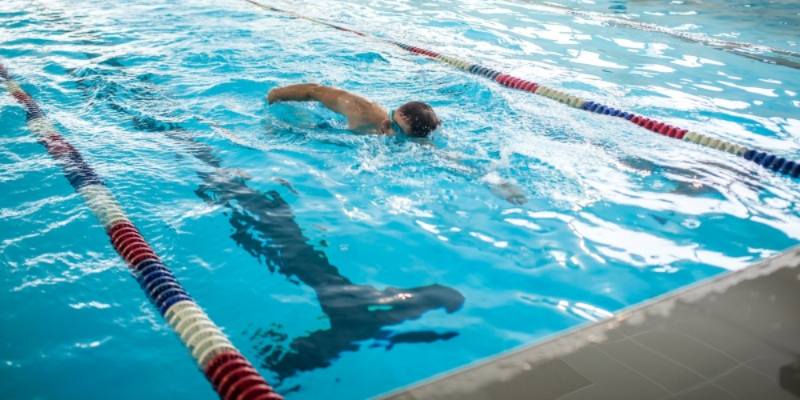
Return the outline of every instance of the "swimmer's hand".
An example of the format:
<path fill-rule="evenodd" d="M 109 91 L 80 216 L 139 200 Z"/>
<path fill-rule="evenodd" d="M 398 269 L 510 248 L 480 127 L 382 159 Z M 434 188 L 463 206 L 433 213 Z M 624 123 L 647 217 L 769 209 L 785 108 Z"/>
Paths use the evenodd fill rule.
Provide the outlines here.
<path fill-rule="evenodd" d="M 277 88 L 272 88 L 268 93 L 266 97 L 266 99 L 269 105 L 273 104 L 277 99 L 278 92 Z"/>
<path fill-rule="evenodd" d="M 490 189 L 493 194 L 504 199 L 510 203 L 516 205 L 522 205 L 526 203 L 527 199 L 522 189 L 518 186 L 511 182 L 503 181 L 499 182 L 494 182 L 489 184 Z"/>

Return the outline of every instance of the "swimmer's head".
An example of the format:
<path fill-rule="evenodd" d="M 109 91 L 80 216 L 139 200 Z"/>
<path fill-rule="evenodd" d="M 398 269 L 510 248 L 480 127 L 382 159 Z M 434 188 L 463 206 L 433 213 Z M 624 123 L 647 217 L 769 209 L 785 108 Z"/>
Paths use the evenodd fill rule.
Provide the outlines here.
<path fill-rule="evenodd" d="M 441 124 L 432 108 L 427 104 L 416 101 L 411 101 L 397 108 L 389 113 L 389 118 L 383 121 L 381 128 L 382 133 L 403 133 L 409 136 L 416 137 L 426 137 Z"/>

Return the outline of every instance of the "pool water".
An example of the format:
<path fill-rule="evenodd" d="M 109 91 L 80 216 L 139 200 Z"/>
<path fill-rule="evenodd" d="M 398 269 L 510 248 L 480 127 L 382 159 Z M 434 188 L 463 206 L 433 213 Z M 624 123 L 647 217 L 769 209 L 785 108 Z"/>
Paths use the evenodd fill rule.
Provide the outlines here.
<path fill-rule="evenodd" d="M 739 269 L 796 244 L 800 238 L 800 182 L 719 151 L 655 135 L 621 119 L 592 114 L 498 84 L 386 44 L 260 9 L 239 0 L 173 2 L 154 0 L 113 2 L 4 0 L 0 5 L 0 60 L 107 183 L 147 239 L 206 312 L 288 400 L 367 398 L 609 315 L 621 309 L 725 271 Z M 94 217 L 26 127 L 24 110 L 8 95 L 0 96 L 0 305 L 0 391 L 8 399 L 135 399 L 150 398 L 213 399 L 215 395 L 175 335 L 137 286 Z M 433 2 L 340 0 L 313 4 L 283 1 L 266 4 L 468 60 L 585 98 L 796 160 L 800 143 L 797 60 L 754 50 L 731 52 L 659 33 L 610 26 L 590 17 L 562 15 L 544 10 L 555 3 L 460 0 Z M 570 9 L 598 12 L 694 33 L 797 51 L 796 4 L 746 3 L 762 15 L 762 24 L 735 2 L 588 2 L 563 2 Z M 412 99 L 430 102 L 445 123 L 427 146 L 407 139 L 347 132 L 345 119 L 312 103 L 265 104 L 269 88 L 299 82 L 316 82 L 351 90 L 392 108 Z M 503 182 L 522 189 L 528 202 L 511 205 L 496 187 Z"/>

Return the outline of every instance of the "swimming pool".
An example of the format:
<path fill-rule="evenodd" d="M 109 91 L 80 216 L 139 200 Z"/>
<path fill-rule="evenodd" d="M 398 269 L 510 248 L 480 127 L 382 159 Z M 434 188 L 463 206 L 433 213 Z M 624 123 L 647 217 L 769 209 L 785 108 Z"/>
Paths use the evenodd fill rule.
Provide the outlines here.
<path fill-rule="evenodd" d="M 624 121 L 569 108 L 542 97 L 514 90 L 391 46 L 236 2 L 192 1 L 176 5 L 163 1 L 34 3 L 14 0 L 0 4 L 0 59 L 106 182 L 145 236 L 196 299 L 287 399 L 366 398 L 550 335 L 698 280 L 741 267 L 798 243 L 798 181 L 709 148 L 660 137 Z M 9 95 L 0 96 L 1 138 L 0 256 L 3 263 L 0 390 L 14 398 L 198 398 L 215 398 L 172 332 L 135 283 L 90 212 L 25 126 L 25 114 Z M 591 18 L 561 15 L 528 2 L 475 2 L 339 1 L 313 5 L 284 2 L 267 4 L 480 63 L 578 95 L 782 156 L 797 158 L 799 133 L 796 70 L 658 33 L 606 26 Z M 392 108 L 412 98 L 430 102 L 445 123 L 434 139 L 440 150 L 395 138 L 347 133 L 345 121 L 313 104 L 266 105 L 263 97 L 272 86 L 312 80 L 353 90 Z M 756 26 L 738 6 L 653 3 L 568 3 L 568 7 L 590 11 L 635 13 L 634 20 L 792 50 L 797 37 L 789 27 L 799 17 L 783 12 Z M 517 207 L 496 196 L 488 186 L 497 179 L 510 179 L 526 191 L 528 203 Z"/>

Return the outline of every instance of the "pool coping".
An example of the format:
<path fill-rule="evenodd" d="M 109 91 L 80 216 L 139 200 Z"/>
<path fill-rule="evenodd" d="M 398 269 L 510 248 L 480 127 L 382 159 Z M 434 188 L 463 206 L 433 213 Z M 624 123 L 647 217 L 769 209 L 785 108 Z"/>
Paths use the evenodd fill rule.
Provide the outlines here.
<path fill-rule="evenodd" d="M 631 337 L 627 334 L 647 327 L 654 331 L 670 331 L 681 319 L 701 308 L 712 310 L 722 304 L 727 307 L 744 298 L 746 293 L 759 293 L 755 288 L 778 284 L 782 290 L 791 285 L 797 301 L 800 297 L 800 274 L 794 279 L 786 279 L 786 274 L 796 273 L 800 264 L 800 246 L 796 246 L 779 254 L 736 271 L 724 273 L 622 310 L 605 320 L 576 327 L 533 344 L 523 346 L 372 398 L 376 400 L 468 399 L 516 399 L 520 385 L 536 384 L 535 371 L 546 371 L 553 380 L 559 375 L 570 379 L 572 383 L 566 382 L 551 396 L 531 396 L 530 399 L 577 399 L 602 398 L 579 384 L 571 391 L 565 385 L 575 384 L 584 377 L 575 371 L 590 363 L 584 361 L 565 367 L 561 366 L 561 372 L 553 372 L 553 362 L 588 354 L 590 347 L 607 342 L 611 343 L 610 337 L 622 343 Z M 756 300 L 744 299 L 755 311 L 748 317 L 737 317 L 735 312 L 720 319 L 720 312 L 704 311 L 703 318 L 713 321 L 726 319 L 725 323 L 734 326 L 753 326 L 753 317 L 772 313 L 769 304 L 761 304 Z M 800 357 L 794 367 L 781 368 L 780 383 L 783 391 L 787 391 L 786 384 L 795 389 L 800 386 Z M 766 339 L 770 332 L 754 335 L 739 344 L 740 349 L 763 342 L 769 345 L 781 341 L 774 338 Z M 781 325 L 780 321 L 787 321 L 790 328 L 798 328 L 797 318 L 787 313 L 778 312 L 772 326 Z M 800 354 L 800 339 L 795 347 L 793 342 L 787 347 L 779 347 L 778 353 L 791 357 Z M 792 379 L 783 376 L 789 368 L 796 368 Z M 527 389 L 539 389 L 549 385 L 540 382 Z M 651 398 L 678 398 L 674 392 L 668 392 L 676 397 L 656 396 Z M 628 375 L 643 374 L 627 365 L 633 371 Z M 514 386 L 513 390 L 504 390 L 504 386 Z M 799 303 L 791 302 L 795 310 Z M 497 395 L 506 391 L 510 395 Z M 800 394 L 792 392 L 799 399 Z M 775 295 L 769 296 L 774 302 Z M 691 370 L 691 365 L 683 365 Z"/>

